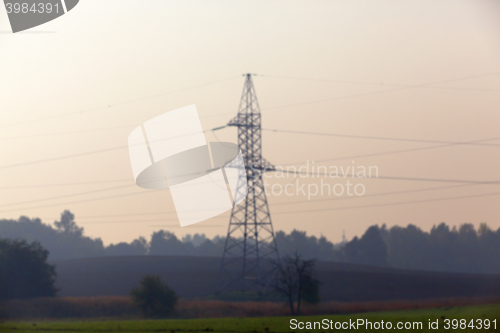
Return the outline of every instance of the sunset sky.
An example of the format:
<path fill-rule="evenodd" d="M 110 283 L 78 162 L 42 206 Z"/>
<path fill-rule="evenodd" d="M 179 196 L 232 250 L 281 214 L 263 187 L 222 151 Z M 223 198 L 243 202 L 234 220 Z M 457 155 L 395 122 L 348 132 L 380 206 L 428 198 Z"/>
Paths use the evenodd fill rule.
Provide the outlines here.
<path fill-rule="evenodd" d="M 24 32 L 12 34 L 5 9 L 0 11 L 0 218 L 39 217 L 46 223 L 53 223 L 66 208 L 72 211 L 88 236 L 102 238 L 105 244 L 128 241 L 160 229 L 170 230 L 180 237 L 186 234 L 226 235 L 230 212 L 186 228 L 180 228 L 169 191 L 146 190 L 135 186 L 126 143 L 130 131 L 153 117 L 187 105 L 196 104 L 204 130 L 225 125 L 237 112 L 245 73 L 258 74 L 253 78 L 262 113 L 264 158 L 277 166 L 303 165 L 307 162 L 325 166 L 377 166 L 380 177 L 410 178 L 414 180 L 354 179 L 367 188 L 363 197 L 307 196 L 268 196 L 275 230 L 301 230 L 339 242 L 344 230 L 348 239 L 362 234 L 369 225 L 416 225 L 425 230 L 443 221 L 451 225 L 486 222 L 494 229 L 500 228 L 500 184 L 472 184 L 500 180 L 500 2 L 496 0 L 381 0 L 235 1 L 105 0 L 82 0 L 74 10 L 56 20 Z M 236 141 L 236 128 L 227 128 L 206 134 L 207 141 Z M 271 175 L 265 180 L 271 184 L 294 185 L 294 175 L 279 179 Z M 320 178 L 299 179 L 300 184 L 320 184 Z M 317 133 L 369 137 L 362 138 L 322 135 Z M 375 138 L 398 138 L 410 141 L 384 140 Z M 446 144 L 483 140 L 474 144 Z M 332 185 L 345 179 L 328 180 Z"/>

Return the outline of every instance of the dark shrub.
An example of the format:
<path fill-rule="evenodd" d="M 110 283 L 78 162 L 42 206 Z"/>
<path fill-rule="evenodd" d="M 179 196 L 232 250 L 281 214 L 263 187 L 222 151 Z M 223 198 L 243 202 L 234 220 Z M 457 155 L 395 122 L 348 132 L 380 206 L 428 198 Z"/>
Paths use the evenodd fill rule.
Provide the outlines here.
<path fill-rule="evenodd" d="M 160 276 L 145 275 L 141 281 L 139 286 L 132 289 L 131 291 L 131 295 L 133 302 L 141 311 L 145 317 L 166 317 L 171 315 L 174 313 L 178 298 L 177 294 L 162 281 Z"/>

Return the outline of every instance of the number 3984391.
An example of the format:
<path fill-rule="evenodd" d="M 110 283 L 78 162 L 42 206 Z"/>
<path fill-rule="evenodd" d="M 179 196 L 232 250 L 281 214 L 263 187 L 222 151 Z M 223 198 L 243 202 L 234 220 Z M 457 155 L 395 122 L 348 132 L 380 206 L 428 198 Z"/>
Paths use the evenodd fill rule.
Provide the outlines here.
<path fill-rule="evenodd" d="M 54 12 L 58 14 L 60 9 L 58 4 L 54 5 L 50 3 L 35 3 L 30 6 L 28 3 L 5 3 L 6 8 L 8 14 L 15 13 L 25 13 L 23 14 L 32 13 L 37 14 L 50 13 Z"/>

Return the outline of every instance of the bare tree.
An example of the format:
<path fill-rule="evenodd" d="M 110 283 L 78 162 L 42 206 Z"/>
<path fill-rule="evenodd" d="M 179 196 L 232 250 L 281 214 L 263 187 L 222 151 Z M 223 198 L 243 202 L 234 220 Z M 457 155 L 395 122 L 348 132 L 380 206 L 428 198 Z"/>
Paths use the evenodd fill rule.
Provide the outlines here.
<path fill-rule="evenodd" d="M 289 304 L 292 315 L 300 315 L 301 301 L 305 299 L 319 300 L 318 292 L 319 288 L 319 282 L 314 275 L 314 268 L 316 261 L 315 259 L 303 260 L 298 253 L 295 253 L 291 256 L 288 255 L 279 262 L 274 262 L 276 273 L 275 279 L 273 280 L 272 287 L 273 291 L 286 297 Z M 295 301 L 297 304 L 297 308 L 295 312 Z"/>

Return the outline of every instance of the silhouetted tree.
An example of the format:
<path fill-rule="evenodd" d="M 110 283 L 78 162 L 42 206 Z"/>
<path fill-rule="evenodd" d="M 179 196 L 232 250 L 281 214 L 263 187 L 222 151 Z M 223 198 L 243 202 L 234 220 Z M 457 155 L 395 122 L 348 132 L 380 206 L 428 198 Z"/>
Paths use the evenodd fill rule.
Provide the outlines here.
<path fill-rule="evenodd" d="M 48 252 L 37 241 L 30 244 L 23 240 L 0 240 L 0 299 L 47 297 L 55 296 L 57 290 L 54 285 L 56 279 L 55 266 L 47 264 Z"/>
<path fill-rule="evenodd" d="M 387 247 L 380 234 L 378 226 L 370 226 L 360 240 L 362 262 L 373 265 L 380 266 L 387 266 Z"/>
<path fill-rule="evenodd" d="M 183 237 L 182 240 L 183 243 L 193 243 L 191 244 L 195 247 L 198 247 L 209 239 L 207 238 L 205 234 L 199 234 L 197 233 L 193 235 L 188 234 Z"/>
<path fill-rule="evenodd" d="M 339 260 L 338 252 L 334 251 L 334 247 L 332 243 L 327 240 L 323 235 L 319 239 L 314 236 L 307 236 L 307 233 L 303 231 L 299 231 L 294 229 L 288 236 L 285 232 L 281 231 L 276 232 L 275 237 L 277 245 L 281 253 L 291 255 L 296 252 L 300 253 L 305 259 L 316 258 L 319 260 Z"/>
<path fill-rule="evenodd" d="M 431 249 L 428 239 L 429 235 L 421 230 L 419 227 L 413 225 L 409 225 L 405 228 L 396 226 L 390 229 L 390 234 L 389 241 L 391 264 L 395 267 L 413 269 L 420 269 L 426 265 L 428 265 L 428 254 L 431 250 Z"/>
<path fill-rule="evenodd" d="M 208 239 L 199 246 L 194 248 L 194 254 L 200 256 L 205 256 L 220 257 L 224 249 L 224 242 L 225 238 L 221 238 L 213 241 Z"/>
<path fill-rule="evenodd" d="M 335 261 L 367 265 L 388 266 L 397 268 L 442 271 L 500 274 L 500 228 L 494 231 L 483 222 L 477 231 L 471 223 L 451 228 L 444 223 L 432 227 L 431 232 L 426 232 L 413 225 L 403 226 L 395 226 L 391 228 L 372 226 L 359 238 L 355 237 L 349 242 L 335 245 L 324 237 L 309 236 L 305 231 L 294 230 L 288 234 L 282 231 L 276 232 L 275 237 L 280 253 L 291 255 L 296 252 L 301 253 L 304 259 L 314 258 L 326 261 Z M 55 221 L 53 227 L 36 218 L 32 219 L 22 216 L 17 220 L 0 220 L 0 234 L 3 238 L 24 239 L 28 242 L 37 241 L 50 252 L 50 261 L 66 259 L 112 255 L 187 255 L 219 257 L 223 253 L 225 238 L 217 236 L 210 240 L 204 234 L 186 235 L 180 240 L 171 232 L 163 230 L 152 233 L 149 243 L 145 238 L 141 237 L 129 243 L 123 242 L 105 247 L 100 238 L 91 238 L 84 235 L 84 229 L 78 226 L 72 213 L 66 210 L 61 215 L 60 221 Z"/>
<path fill-rule="evenodd" d="M 178 298 L 177 294 L 165 284 L 159 276 L 146 275 L 140 282 L 140 285 L 131 290 L 131 295 L 133 302 L 141 311 L 145 317 L 166 317 L 171 315 L 174 313 Z"/>
<path fill-rule="evenodd" d="M 369 265 L 383 266 L 387 266 L 387 247 L 380 234 L 378 226 L 370 226 L 363 236 L 359 239 L 356 237 L 345 245 L 344 251 L 347 261 L 354 263 Z"/>
<path fill-rule="evenodd" d="M 444 223 L 440 223 L 439 225 L 433 226 L 428 236 L 426 233 L 415 227 L 412 228 L 414 232 L 417 232 L 423 247 L 420 248 L 419 253 L 414 253 L 413 255 L 410 253 L 404 252 L 405 255 L 410 257 L 406 259 L 413 262 L 412 268 L 421 269 L 425 267 L 431 270 L 453 270 L 456 253 L 455 245 L 457 236 L 456 233 L 451 232 L 450 228 Z M 419 257 L 423 259 L 418 259 Z"/>
<path fill-rule="evenodd" d="M 500 273 L 500 229 L 493 231 L 485 224 L 481 224 L 477 232 L 472 224 L 463 224 L 458 229 L 454 226 L 451 230 L 444 222 L 431 229 L 430 233 L 425 232 L 416 226 L 410 225 L 403 227 L 396 226 L 390 229 L 387 241 L 389 253 L 389 263 L 394 267 L 411 269 L 479 273 Z"/>
<path fill-rule="evenodd" d="M 345 255 L 345 259 L 347 262 L 354 263 L 358 263 L 359 261 L 359 252 L 360 250 L 359 239 L 356 235 L 351 241 L 346 243 L 343 250 Z"/>
<path fill-rule="evenodd" d="M 118 256 L 141 255 L 146 255 L 148 251 L 148 244 L 147 240 L 143 237 L 138 237 L 140 238 L 134 240 L 130 243 L 123 242 L 116 244 L 110 244 L 106 249 L 106 254 L 112 256 Z"/>
<path fill-rule="evenodd" d="M 60 221 L 55 221 L 54 224 L 57 230 L 60 232 L 77 236 L 77 237 L 81 237 L 83 234 L 84 229 L 80 227 L 78 227 L 74 219 L 76 217 L 69 210 L 65 210 L 61 215 L 61 217 Z"/>
<path fill-rule="evenodd" d="M 38 241 L 42 247 L 48 250 L 50 254 L 50 261 L 65 259 L 104 256 L 105 252 L 104 246 L 100 238 L 94 239 L 83 235 L 83 228 L 78 227 L 74 221 L 74 217 L 68 214 L 63 213 L 62 224 L 58 224 L 61 228 L 57 230 L 49 225 L 44 223 L 38 218 L 31 219 L 22 215 L 18 220 L 0 220 L 0 234 L 2 238 L 17 239 L 24 239 L 28 242 Z"/>
<path fill-rule="evenodd" d="M 297 252 L 292 256 L 287 255 L 281 261 L 273 262 L 277 273 L 271 284 L 273 291 L 283 296 L 287 299 L 292 315 L 300 315 L 301 303 L 302 300 L 312 303 L 319 303 L 319 281 L 315 277 L 314 271 L 315 259 L 303 260 Z M 295 312 L 295 301 L 297 305 Z"/>
<path fill-rule="evenodd" d="M 174 234 L 168 231 L 160 230 L 161 231 L 154 232 L 151 237 L 149 253 L 151 255 L 192 255 L 194 248 L 191 243 L 184 243 L 179 240 Z"/>

